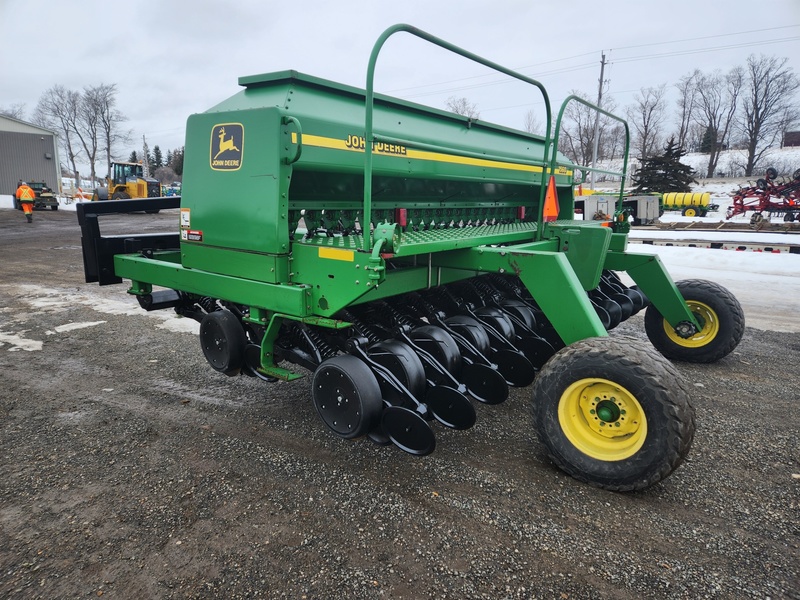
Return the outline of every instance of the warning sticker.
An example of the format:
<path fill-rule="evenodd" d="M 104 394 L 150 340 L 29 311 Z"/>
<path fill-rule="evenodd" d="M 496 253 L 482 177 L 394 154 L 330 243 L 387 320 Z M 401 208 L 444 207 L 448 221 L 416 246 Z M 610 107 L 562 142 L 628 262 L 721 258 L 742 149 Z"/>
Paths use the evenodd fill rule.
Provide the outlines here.
<path fill-rule="evenodd" d="M 190 228 L 190 208 L 180 208 L 180 228 Z"/>
<path fill-rule="evenodd" d="M 187 235 L 187 240 L 190 241 L 202 242 L 203 238 L 203 232 L 199 230 L 188 230 Z"/>

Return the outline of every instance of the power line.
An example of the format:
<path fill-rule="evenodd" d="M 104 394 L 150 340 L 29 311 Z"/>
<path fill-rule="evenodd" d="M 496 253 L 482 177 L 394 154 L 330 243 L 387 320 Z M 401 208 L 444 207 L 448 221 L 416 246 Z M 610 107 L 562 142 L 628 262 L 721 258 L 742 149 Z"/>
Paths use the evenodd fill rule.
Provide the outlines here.
<path fill-rule="evenodd" d="M 663 45 L 677 43 L 681 43 L 689 41 L 695 41 L 707 39 L 712 39 L 721 37 L 725 37 L 748 34 L 789 28 L 800 27 L 800 24 L 796 24 L 792 25 L 788 25 L 740 32 L 721 34 L 676 40 L 672 40 L 667 42 L 656 42 L 644 44 L 629 46 L 614 48 L 614 50 L 620 50 L 647 47 L 657 45 Z"/>
<path fill-rule="evenodd" d="M 483 74 L 467 77 L 430 84 L 426 84 L 401 88 L 396 88 L 392 90 L 387 90 L 387 93 L 392 93 L 434 86 L 443 84 L 454 83 L 461 81 L 466 81 L 472 79 L 476 79 L 488 77 L 494 75 L 494 73 Z M 557 62 L 561 62 L 597 53 L 593 51 L 558 59 L 554 59 L 520 67 L 513 67 L 512 70 L 518 71 L 544 65 L 551 64 Z"/>
<path fill-rule="evenodd" d="M 612 50 L 623 50 L 704 40 L 724 37 L 737 36 L 800 27 L 800 24 L 789 25 L 690 38 L 619 47 Z M 782 39 L 752 42 L 687 51 L 674 51 L 676 56 L 720 50 L 755 46 L 786 41 L 793 41 L 800 38 L 794 37 Z M 488 77 L 494 74 L 489 73 L 439 82 L 389 90 L 386 93 L 393 93 L 455 83 Z M 596 54 L 598 50 L 571 56 L 512 68 L 516 71 L 521 71 L 557 62 L 561 62 Z M 475 88 L 504 82 L 500 80 L 494 80 L 485 84 L 478 84 L 474 86 L 452 88 L 439 92 L 422 93 L 406 96 L 410 98 Z M 537 73 L 536 77 L 572 72 L 586 68 L 588 65 L 580 65 L 576 67 L 566 67 L 549 72 Z M 630 62 L 636 60 L 644 60 L 649 57 L 644 56 L 619 59 L 610 63 L 612 66 L 614 62 Z M 672 55 L 669 53 L 650 55 L 648 56 L 654 58 Z"/>
<path fill-rule="evenodd" d="M 652 59 L 695 54 L 729 49 L 744 48 L 800 40 L 800 35 L 795 37 L 783 38 L 772 40 L 765 40 L 722 46 L 718 46 L 702 49 L 678 50 L 657 54 L 653 54 L 619 58 L 614 60 L 615 63 L 621 63 Z"/>

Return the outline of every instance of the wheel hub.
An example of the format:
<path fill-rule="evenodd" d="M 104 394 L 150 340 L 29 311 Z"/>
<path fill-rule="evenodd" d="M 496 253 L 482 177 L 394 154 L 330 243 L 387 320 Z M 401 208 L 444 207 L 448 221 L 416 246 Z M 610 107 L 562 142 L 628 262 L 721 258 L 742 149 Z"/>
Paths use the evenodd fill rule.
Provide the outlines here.
<path fill-rule="evenodd" d="M 633 394 L 623 387 L 609 380 L 598 378 L 586 378 L 575 382 L 565 390 L 559 403 L 559 422 L 564 434 L 576 448 L 593 458 L 606 461 L 622 460 L 635 454 L 642 446 L 647 436 L 647 422 L 643 408 Z"/>
<path fill-rule="evenodd" d="M 699 331 L 691 322 L 685 321 L 679 323 L 677 327 L 673 328 L 664 319 L 664 330 L 670 340 L 683 347 L 693 348 L 705 346 L 713 341 L 720 332 L 720 321 L 715 311 L 707 304 L 694 300 L 687 300 L 687 305 L 700 326 Z"/>
<path fill-rule="evenodd" d="M 698 330 L 691 322 L 687 321 L 683 321 L 675 327 L 675 333 L 682 338 L 685 339 L 691 338 Z"/>

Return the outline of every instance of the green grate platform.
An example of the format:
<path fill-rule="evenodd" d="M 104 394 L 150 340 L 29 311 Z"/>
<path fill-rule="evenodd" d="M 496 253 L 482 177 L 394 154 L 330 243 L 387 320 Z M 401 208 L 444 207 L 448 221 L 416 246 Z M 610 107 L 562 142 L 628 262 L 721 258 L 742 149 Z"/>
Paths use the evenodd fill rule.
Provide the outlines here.
<path fill-rule="evenodd" d="M 537 228 L 537 223 L 533 222 L 516 223 L 447 228 L 405 232 L 401 234 L 400 242 L 394 252 L 394 256 L 410 256 L 432 252 L 445 251 L 478 246 L 505 243 L 517 243 L 532 240 Z M 334 248 L 357 250 L 361 248 L 362 240 L 361 235 L 336 235 L 329 237 L 319 235 L 314 237 L 295 240 L 295 243 Z"/>

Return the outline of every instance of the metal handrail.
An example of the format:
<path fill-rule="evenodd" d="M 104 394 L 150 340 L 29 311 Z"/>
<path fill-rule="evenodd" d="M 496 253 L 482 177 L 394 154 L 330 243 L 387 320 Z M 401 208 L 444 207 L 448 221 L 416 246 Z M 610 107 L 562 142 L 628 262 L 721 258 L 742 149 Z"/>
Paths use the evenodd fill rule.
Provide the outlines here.
<path fill-rule="evenodd" d="M 377 40 L 371 53 L 367 72 L 366 91 L 365 130 L 365 164 L 363 224 L 362 224 L 364 251 L 371 250 L 371 228 L 373 152 L 372 145 L 376 140 L 373 129 L 374 103 L 374 75 L 378 54 L 389 37 L 399 32 L 406 32 L 475 62 L 537 87 L 543 95 L 546 111 L 546 129 L 543 162 L 546 166 L 548 161 L 549 141 L 551 122 L 551 109 L 548 95 L 543 85 L 536 80 L 515 72 L 489 60 L 460 48 L 415 27 L 405 24 L 397 24 L 386 29 Z M 540 187 L 540 221 L 542 216 L 545 182 Z M 541 235 L 540 228 L 537 228 L 537 236 Z"/>
<path fill-rule="evenodd" d="M 602 173 L 610 175 L 619 175 L 621 179 L 617 203 L 617 210 L 621 212 L 622 206 L 624 189 L 627 172 L 630 137 L 629 128 L 627 122 L 623 119 L 575 95 L 570 95 L 563 102 L 560 108 L 556 122 L 552 143 L 553 147 L 553 153 L 551 161 L 550 172 L 554 172 L 556 164 L 559 135 L 561 130 L 561 123 L 566 107 L 570 102 L 575 101 L 583 105 L 623 124 L 625 129 L 625 149 L 623 157 L 623 168 L 621 172 L 615 171 L 602 170 L 597 168 L 574 165 L 577 169 Z"/>

